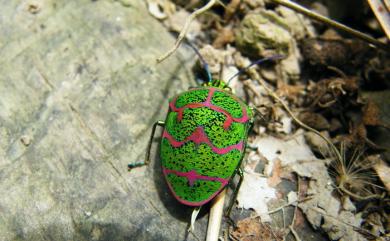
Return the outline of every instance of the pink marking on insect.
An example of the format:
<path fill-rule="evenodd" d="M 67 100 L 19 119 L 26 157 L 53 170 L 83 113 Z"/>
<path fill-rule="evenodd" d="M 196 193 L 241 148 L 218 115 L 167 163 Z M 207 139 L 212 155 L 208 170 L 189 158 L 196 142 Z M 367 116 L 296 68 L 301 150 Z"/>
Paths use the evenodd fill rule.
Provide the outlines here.
<path fill-rule="evenodd" d="M 244 106 L 242 109 L 243 111 L 243 115 L 239 118 L 232 117 L 230 113 L 229 113 L 225 110 L 211 103 L 212 97 L 214 94 L 218 89 L 214 88 L 209 88 L 209 91 L 207 99 L 203 102 L 199 103 L 191 103 L 179 108 L 177 108 L 175 104 L 177 99 L 177 97 L 170 102 L 169 104 L 171 111 L 179 113 L 178 114 L 177 121 L 181 121 L 183 117 L 183 113 L 186 108 L 196 108 L 207 107 L 213 110 L 223 114 L 226 116 L 226 119 L 223 126 L 225 130 L 229 128 L 233 121 L 235 122 L 244 123 L 248 121 L 249 119 L 246 108 Z"/>
<path fill-rule="evenodd" d="M 211 142 L 205 133 L 203 127 L 201 126 L 196 128 L 194 132 L 184 140 L 182 141 L 177 141 L 174 137 L 170 135 L 166 129 L 164 131 L 162 137 L 168 139 L 168 140 L 172 146 L 176 148 L 181 146 L 187 142 L 192 141 L 197 145 L 204 143 L 211 147 L 211 148 L 214 153 L 221 154 L 225 154 L 235 149 L 241 151 L 243 148 L 244 142 L 242 141 L 236 144 L 221 148 L 215 147 Z"/>
<path fill-rule="evenodd" d="M 220 182 L 222 185 L 223 186 L 227 185 L 229 179 L 222 178 L 216 177 L 212 177 L 201 175 L 196 172 L 196 170 L 192 170 L 188 172 L 182 172 L 174 170 L 170 170 L 165 168 L 163 168 L 163 172 L 165 175 L 170 174 L 174 174 L 178 176 L 185 177 L 187 178 L 188 182 L 191 188 L 196 180 L 216 181 Z"/>
<path fill-rule="evenodd" d="M 204 176 L 196 174 L 191 171 L 186 173 L 173 170 L 171 170 L 163 168 L 163 170 L 164 176 L 168 184 L 168 186 L 174 196 L 180 203 L 190 206 L 200 206 L 208 202 L 214 198 L 227 184 L 229 180 L 230 179 L 217 178 L 221 180 L 209 180 L 212 181 L 220 181 L 221 183 L 221 187 L 214 193 L 208 198 L 202 201 L 198 202 L 193 202 L 186 200 L 183 199 L 176 194 L 170 182 L 168 181 L 167 176 L 170 173 L 172 173 L 179 176 L 185 176 L 187 175 L 187 179 L 190 178 L 189 181 L 190 186 L 190 179 L 192 179 L 195 175 L 202 178 L 197 178 L 205 180 L 204 178 L 214 178 L 212 177 Z M 188 173 L 192 172 L 193 173 L 189 174 Z"/>

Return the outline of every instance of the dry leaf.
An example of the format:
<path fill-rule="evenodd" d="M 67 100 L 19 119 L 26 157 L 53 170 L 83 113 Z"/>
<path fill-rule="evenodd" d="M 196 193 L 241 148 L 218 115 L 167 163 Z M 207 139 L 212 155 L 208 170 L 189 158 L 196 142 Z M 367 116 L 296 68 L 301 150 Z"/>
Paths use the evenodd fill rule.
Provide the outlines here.
<path fill-rule="evenodd" d="M 381 180 L 384 184 L 388 192 L 390 192 L 390 167 L 382 160 L 381 160 L 373 166 L 374 169 Z"/>
<path fill-rule="evenodd" d="M 270 187 L 267 182 L 267 178 L 263 177 L 256 173 L 249 171 L 244 172 L 244 179 L 239 191 L 237 198 L 239 208 L 252 209 L 261 217 L 264 222 L 270 222 L 271 220 L 270 215 L 269 217 L 268 211 L 267 202 L 272 199 L 276 198 L 276 190 Z"/>
<path fill-rule="evenodd" d="M 233 231 L 230 234 L 233 239 L 238 241 L 279 241 L 283 240 L 283 232 L 277 230 L 273 230 L 268 224 L 262 223 L 260 218 L 246 218 L 246 219 L 238 221 L 237 228 Z"/>
<path fill-rule="evenodd" d="M 376 126 L 381 124 L 380 119 L 380 112 L 379 108 L 375 103 L 375 102 L 369 99 L 365 106 L 364 105 L 363 114 L 363 122 L 365 125 Z"/>
<path fill-rule="evenodd" d="M 304 112 L 300 114 L 299 114 L 298 118 L 304 123 L 309 126 L 317 130 L 326 130 L 330 128 L 330 125 L 326 118 L 321 115 L 317 113 L 311 112 Z"/>
<path fill-rule="evenodd" d="M 268 183 L 271 187 L 276 187 L 281 181 L 281 176 L 282 170 L 281 161 L 277 159 L 277 160 L 274 161 L 274 163 L 272 171 L 272 175 L 271 177 L 267 179 Z"/>
<path fill-rule="evenodd" d="M 288 140 L 284 140 L 276 138 L 271 136 L 260 138 L 255 139 L 251 145 L 257 147 L 260 154 L 268 161 L 268 165 L 265 172 L 266 175 L 270 176 L 272 171 L 275 160 L 280 160 L 282 167 L 289 166 L 296 172 L 301 176 L 312 177 L 315 173 L 316 164 L 313 164 L 319 160 L 315 157 L 310 148 L 306 143 L 302 130 L 299 130 L 292 136 L 295 137 Z"/>

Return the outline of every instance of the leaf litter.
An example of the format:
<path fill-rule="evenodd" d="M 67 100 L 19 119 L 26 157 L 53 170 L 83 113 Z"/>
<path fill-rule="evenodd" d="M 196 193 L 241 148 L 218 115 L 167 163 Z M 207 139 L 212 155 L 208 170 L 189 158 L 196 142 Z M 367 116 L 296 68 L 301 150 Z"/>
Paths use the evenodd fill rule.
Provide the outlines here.
<path fill-rule="evenodd" d="M 231 81 L 231 87 L 236 94 L 247 101 L 261 115 L 256 120 L 249 141 L 248 160 L 243 162 L 244 179 L 238 194 L 237 207 L 253 211 L 248 217 L 239 217 L 229 235 L 231 240 L 284 240 L 293 238 L 297 240 L 362 240 L 385 239 L 389 237 L 389 154 L 390 145 L 388 140 L 390 121 L 386 114 L 389 109 L 388 91 L 389 63 L 389 53 L 385 51 L 384 34 L 377 25 L 368 23 L 376 20 L 373 14 L 362 13 L 358 8 L 347 11 L 346 3 L 339 1 L 315 1 L 305 6 L 317 9 L 328 17 L 332 17 L 331 13 L 338 11 L 342 19 L 354 11 L 359 15 L 354 26 L 363 26 L 375 37 L 367 40 L 379 48 L 373 48 L 363 41 L 350 36 L 359 37 L 363 35 L 341 35 L 336 28 L 330 28 L 327 21 L 319 22 L 288 8 L 278 5 L 282 1 L 251 0 L 237 1 L 210 1 L 206 10 L 192 18 L 192 29 L 180 32 L 198 47 L 205 60 L 209 63 L 213 78 L 229 79 L 234 73 L 260 58 L 281 54 L 285 56 L 283 60 L 263 64 L 245 71 Z M 149 1 L 149 5 L 159 4 L 165 15 L 154 10 L 150 13 L 163 22 L 170 30 L 178 33 L 190 14 L 206 8 L 201 1 Z M 280 225 L 275 222 L 273 214 L 281 212 L 284 220 L 290 215 L 291 224 Z M 290 190 L 280 190 L 286 181 L 296 186 Z M 279 207 L 271 209 L 272 203 L 283 203 Z M 290 206 L 295 210 L 289 214 L 284 211 Z M 368 9 L 368 3 L 360 3 L 362 9 Z M 305 220 L 312 226 L 304 230 Z M 318 230 L 327 235 L 318 237 Z"/>

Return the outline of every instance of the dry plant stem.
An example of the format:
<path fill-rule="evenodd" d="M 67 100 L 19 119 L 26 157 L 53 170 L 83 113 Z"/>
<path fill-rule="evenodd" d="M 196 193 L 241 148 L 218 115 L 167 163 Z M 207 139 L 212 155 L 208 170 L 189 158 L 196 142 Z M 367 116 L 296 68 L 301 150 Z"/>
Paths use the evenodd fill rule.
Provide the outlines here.
<path fill-rule="evenodd" d="M 297 204 L 311 199 L 312 199 L 312 197 L 308 197 L 301 200 L 298 200 L 290 202 L 286 204 L 272 210 L 267 213 L 270 214 L 280 211 L 281 210 L 282 210 L 287 207 L 294 204 L 299 205 Z"/>
<path fill-rule="evenodd" d="M 298 207 L 298 203 L 295 207 L 294 212 L 293 219 L 290 225 L 289 224 L 289 228 L 293 235 L 296 241 L 301 241 L 300 237 L 299 236 L 295 230 L 294 228 L 295 218 L 296 220 L 296 215 Z M 300 178 L 298 175 L 298 186 L 297 191 L 299 197 L 300 191 Z"/>
<path fill-rule="evenodd" d="M 298 203 L 297 201 L 292 201 L 294 202 L 290 202 L 277 208 L 272 210 L 267 213 L 270 214 L 271 214 L 279 211 L 284 209 L 284 208 L 289 206 L 295 203 L 299 204 Z"/>
<path fill-rule="evenodd" d="M 185 24 L 178 37 L 173 47 L 167 52 L 163 55 L 161 57 L 157 58 L 157 63 L 160 63 L 167 58 L 176 51 L 179 46 L 183 40 L 187 33 L 191 23 L 197 16 L 203 13 L 209 9 L 219 1 L 216 0 L 210 0 L 206 5 L 199 9 L 193 12 L 186 20 Z"/>
<path fill-rule="evenodd" d="M 379 199 L 384 198 L 384 193 L 381 195 L 376 194 L 370 195 L 363 197 L 357 194 L 355 194 L 350 191 L 346 188 L 345 189 L 344 184 L 341 184 L 336 187 L 338 188 L 343 192 L 357 200 L 361 201 L 364 200 L 375 199 Z"/>
<path fill-rule="evenodd" d="M 373 38 L 368 35 L 351 28 L 328 18 L 312 11 L 288 0 L 271 0 L 274 2 L 294 10 L 311 18 L 324 23 L 329 26 L 336 28 L 345 32 L 353 36 L 363 40 L 379 48 L 383 49 L 387 51 L 390 51 L 390 49 L 389 45 L 387 45 Z"/>
<path fill-rule="evenodd" d="M 224 202 L 226 194 L 226 189 L 224 189 L 213 201 L 212 208 L 211 206 L 209 217 L 209 221 L 208 225 L 206 241 L 217 241 L 219 236 L 219 232 L 222 218 Z"/>

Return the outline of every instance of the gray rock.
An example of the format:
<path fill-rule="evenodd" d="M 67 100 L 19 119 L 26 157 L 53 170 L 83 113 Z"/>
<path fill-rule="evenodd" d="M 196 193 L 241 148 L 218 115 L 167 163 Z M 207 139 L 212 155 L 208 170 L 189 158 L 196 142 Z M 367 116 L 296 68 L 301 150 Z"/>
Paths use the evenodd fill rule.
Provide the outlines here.
<path fill-rule="evenodd" d="M 169 97 L 195 84 L 190 70 L 193 56 L 182 49 L 164 62 L 157 65 L 154 59 L 172 46 L 174 40 L 158 21 L 149 16 L 142 1 L 70 1 L 60 0 L 28 1 L 3 1 L 0 10 L 0 140 L 0 240 L 183 240 L 194 240 L 194 236 L 185 234 L 192 210 L 176 202 L 168 192 L 161 174 L 155 146 L 153 152 L 154 160 L 149 168 L 141 167 L 127 173 L 127 164 L 143 160 L 151 125 L 157 120 L 164 118 Z M 206 217 L 202 217 L 196 229 L 197 238 L 204 238 Z"/>

